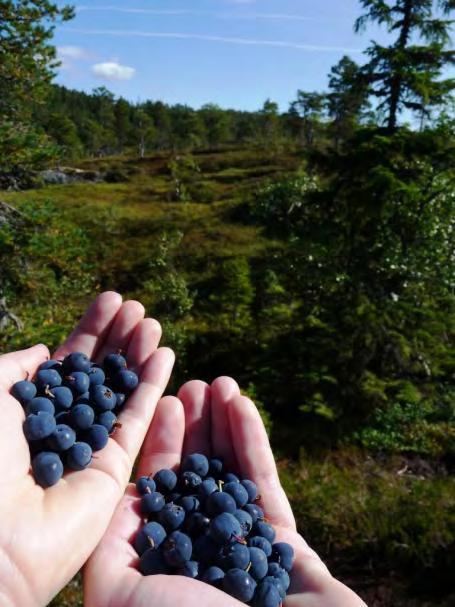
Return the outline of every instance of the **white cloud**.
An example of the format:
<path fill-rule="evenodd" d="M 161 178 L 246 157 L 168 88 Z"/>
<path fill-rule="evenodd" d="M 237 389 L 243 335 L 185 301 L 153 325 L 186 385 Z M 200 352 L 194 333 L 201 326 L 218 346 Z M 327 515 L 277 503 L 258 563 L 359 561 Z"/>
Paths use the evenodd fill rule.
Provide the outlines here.
<path fill-rule="evenodd" d="M 120 81 L 129 80 L 134 77 L 136 72 L 135 68 L 121 65 L 116 62 L 112 61 L 110 62 L 99 63 L 92 66 L 91 70 L 94 75 L 100 78 L 108 80 L 115 80 Z"/>
<path fill-rule="evenodd" d="M 66 58 L 75 60 L 88 58 L 88 54 L 82 47 L 67 45 L 69 46 L 58 46 L 57 49 L 58 56 L 61 58 Z"/>

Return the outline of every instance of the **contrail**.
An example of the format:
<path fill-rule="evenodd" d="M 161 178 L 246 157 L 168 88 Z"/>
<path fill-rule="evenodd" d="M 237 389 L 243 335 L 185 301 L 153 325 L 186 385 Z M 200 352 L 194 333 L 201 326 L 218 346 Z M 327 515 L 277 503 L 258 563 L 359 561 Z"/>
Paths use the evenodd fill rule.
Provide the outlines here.
<path fill-rule="evenodd" d="M 198 40 L 212 42 L 254 46 L 265 46 L 287 48 L 303 51 L 312 52 L 331 52 L 354 53 L 361 53 L 363 49 L 350 48 L 335 46 L 315 45 L 289 42 L 287 41 L 243 38 L 198 34 L 171 32 L 152 32 L 136 30 L 94 29 L 85 29 L 68 27 L 64 27 L 59 30 L 86 35 L 110 36 L 125 37 L 160 38 L 167 39 L 181 39 Z"/>
<path fill-rule="evenodd" d="M 312 17 L 295 14 L 269 13 L 248 13 L 242 14 L 212 11 L 201 11 L 190 9 L 172 9 L 168 10 L 141 8 L 128 8 L 111 5 L 103 6 L 80 5 L 75 7 L 76 11 L 111 12 L 115 12 L 129 14 L 147 14 L 159 16 L 208 16 L 218 18 L 252 20 L 256 19 L 275 20 L 310 21 L 327 21 Z"/>

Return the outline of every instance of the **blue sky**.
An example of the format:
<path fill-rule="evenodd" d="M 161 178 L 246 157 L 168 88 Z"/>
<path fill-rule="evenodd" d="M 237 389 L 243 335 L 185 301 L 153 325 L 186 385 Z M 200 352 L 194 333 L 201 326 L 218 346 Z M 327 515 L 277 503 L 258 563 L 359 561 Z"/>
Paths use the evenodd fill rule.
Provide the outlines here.
<path fill-rule="evenodd" d="M 267 97 L 277 102 L 284 111 L 299 89 L 322 90 L 327 86 L 327 75 L 331 67 L 345 54 L 362 63 L 362 52 L 372 38 L 385 41 L 385 33 L 370 27 L 364 36 L 353 33 L 353 24 L 360 11 L 359 0 L 75 0 L 76 19 L 57 28 L 55 39 L 62 62 L 56 81 L 69 87 L 87 91 L 102 85 L 134 102 L 149 99 L 160 99 L 169 103 L 185 103 L 197 108 L 210 101 L 225 107 L 250 110 L 258 109 Z"/>

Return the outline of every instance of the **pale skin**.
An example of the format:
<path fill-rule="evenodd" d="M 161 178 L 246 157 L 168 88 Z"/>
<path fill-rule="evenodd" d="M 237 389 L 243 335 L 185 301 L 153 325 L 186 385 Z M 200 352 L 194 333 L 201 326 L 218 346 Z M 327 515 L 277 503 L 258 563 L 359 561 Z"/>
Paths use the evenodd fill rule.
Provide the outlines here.
<path fill-rule="evenodd" d="M 120 295 L 108 291 L 97 298 L 72 334 L 53 356 L 60 359 L 72 351 L 81 351 L 100 361 L 106 353 L 121 349 L 126 351 L 130 366 L 138 371 L 141 382 L 119 419 L 122 424 L 104 450 L 98 453 L 89 468 L 81 472 L 67 473 L 57 485 L 45 490 L 37 485 L 30 473 L 30 455 L 22 429 L 24 414 L 22 407 L 9 393 L 12 384 L 34 374 L 38 366 L 50 356 L 47 348 L 41 345 L 0 357 L 0 425 L 2 432 L 0 447 L 0 603 L 3 607 L 41 607 L 47 604 L 84 564 L 101 539 L 124 492 L 131 475 L 133 465 L 154 415 L 156 406 L 168 382 L 174 362 L 172 350 L 158 347 L 162 329 L 157 321 L 144 318 L 144 308 L 140 303 L 133 301 L 122 302 Z"/>
<path fill-rule="evenodd" d="M 285 607 L 365 607 L 363 601 L 347 587 L 332 577 L 324 564 L 297 531 L 294 517 L 288 500 L 280 484 L 274 459 L 265 429 L 257 409 L 249 399 L 241 395 L 239 387 L 233 379 L 220 376 L 210 386 L 200 381 L 192 381 L 184 385 L 178 393 L 178 398 L 164 397 L 159 403 L 143 447 L 137 472 L 138 476 L 151 474 L 162 468 L 177 468 L 184 454 L 195 452 L 222 457 L 227 467 L 256 482 L 261 494 L 261 505 L 264 509 L 268 520 L 276 528 L 278 541 L 285 541 L 293 545 L 296 556 L 290 592 L 284 603 Z M 143 577 L 137 570 L 138 558 L 130 542 L 142 524 L 139 507 L 140 498 L 131 483 L 116 511 L 108 530 L 86 565 L 84 579 L 85 603 L 87 607 L 173 607 L 181 605 L 188 607 L 240 607 L 241 603 L 209 585 L 184 577 L 163 575 Z"/>
<path fill-rule="evenodd" d="M 332 577 L 323 563 L 297 532 L 291 508 L 280 485 L 272 452 L 260 417 L 253 403 L 241 395 L 238 385 L 231 378 L 217 378 L 211 386 L 199 381 L 188 382 L 179 392 L 178 397 L 161 397 L 170 377 L 174 361 L 172 350 L 158 347 L 162 331 L 156 320 L 144 318 L 144 306 L 134 301 L 123 302 L 119 294 L 108 292 L 97 298 L 66 342 L 52 357 L 61 358 L 71 351 L 82 351 L 99 361 L 107 353 L 121 349 L 126 352 L 130 366 L 138 371 L 142 381 L 119 419 L 122 425 L 86 471 L 66 474 L 56 486 L 43 490 L 34 481 L 30 473 L 30 456 L 22 430 L 24 415 L 22 407 L 9 393 L 12 384 L 34 374 L 38 366 L 50 356 L 48 350 L 42 345 L 0 357 L 0 421 L 2 432 L 0 452 L 0 604 L 4 607 L 34 607 L 46 605 L 84 564 L 84 604 L 88 607 L 173 607 L 180 604 L 190 607 L 232 607 L 242 604 L 204 583 L 177 576 L 142 577 L 136 569 L 137 556 L 130 542 L 140 525 L 139 500 L 133 485 L 128 484 L 134 462 L 143 444 L 137 473 L 139 477 L 165 467 L 177 467 L 184 454 L 195 451 L 223 456 L 227 466 L 256 481 L 259 486 L 267 518 L 277 529 L 278 539 L 293 544 L 296 554 L 291 590 L 285 605 L 291 607 L 360 607 L 365 604 L 350 590 Z"/>

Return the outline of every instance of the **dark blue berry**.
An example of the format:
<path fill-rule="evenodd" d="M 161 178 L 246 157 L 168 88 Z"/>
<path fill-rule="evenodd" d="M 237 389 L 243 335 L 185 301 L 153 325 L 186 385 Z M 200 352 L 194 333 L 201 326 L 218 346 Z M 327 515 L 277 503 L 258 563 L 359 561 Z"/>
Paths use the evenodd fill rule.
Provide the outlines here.
<path fill-rule="evenodd" d="M 116 405 L 116 396 L 114 391 L 107 387 L 103 385 L 94 385 L 90 390 L 90 397 L 91 401 L 96 408 L 100 411 L 105 411 L 114 409 Z"/>
<path fill-rule="evenodd" d="M 147 575 L 166 574 L 169 572 L 169 568 L 164 559 L 161 551 L 151 548 L 143 553 L 140 559 L 139 568 L 143 575 Z"/>
<path fill-rule="evenodd" d="M 270 542 L 265 537 L 259 536 L 253 536 L 248 538 L 248 547 L 254 547 L 259 548 L 265 553 L 267 557 L 271 556 L 272 552 L 272 546 Z"/>
<path fill-rule="evenodd" d="M 185 511 L 182 507 L 177 505 L 173 503 L 167 503 L 158 514 L 158 520 L 168 532 L 176 530 L 183 524 L 185 517 Z"/>
<path fill-rule="evenodd" d="M 221 492 L 212 493 L 207 499 L 205 506 L 207 511 L 210 516 L 215 516 L 224 512 L 227 512 L 233 515 L 237 509 L 236 503 L 233 497 L 227 493 Z"/>
<path fill-rule="evenodd" d="M 84 442 L 76 442 L 66 453 L 66 460 L 67 464 L 71 469 L 76 470 L 82 470 L 86 468 L 91 463 L 92 459 L 92 451 L 91 446 Z"/>
<path fill-rule="evenodd" d="M 205 477 L 208 473 L 209 469 L 209 462 L 205 455 L 194 453 L 186 456 L 182 462 L 181 471 L 184 472 L 193 472 L 201 477 Z"/>
<path fill-rule="evenodd" d="M 245 602 L 249 602 L 253 597 L 257 585 L 255 580 L 245 571 L 241 569 L 230 569 L 226 574 L 223 580 L 223 590 L 240 601 Z"/>
<path fill-rule="evenodd" d="M 259 583 L 254 594 L 254 598 L 252 602 L 253 607 L 280 607 L 283 598 L 280 593 L 279 582 L 276 578 L 267 577 Z"/>
<path fill-rule="evenodd" d="M 60 452 L 66 451 L 75 444 L 76 440 L 76 435 L 73 429 L 68 426 L 64 424 L 58 424 L 52 434 L 48 437 L 47 442 L 50 448 L 55 451 Z"/>
<path fill-rule="evenodd" d="M 93 409 L 89 405 L 83 404 L 79 404 L 70 409 L 69 416 L 70 422 L 73 427 L 78 430 L 85 430 L 91 427 L 93 423 L 95 418 L 95 414 Z"/>
<path fill-rule="evenodd" d="M 91 363 L 87 355 L 83 353 L 78 352 L 74 352 L 65 357 L 62 364 L 64 372 L 67 374 L 70 374 L 74 372 L 79 372 L 88 373 L 91 367 Z"/>
<path fill-rule="evenodd" d="M 25 436 L 28 441 L 42 440 L 50 436 L 55 429 L 56 425 L 54 416 L 50 413 L 43 411 L 41 411 L 36 414 L 29 415 L 26 419 L 23 426 Z"/>
<path fill-rule="evenodd" d="M 97 419 L 97 423 L 105 427 L 109 434 L 111 434 L 115 428 L 117 421 L 117 416 L 111 411 L 104 411 L 98 415 Z"/>
<path fill-rule="evenodd" d="M 134 390 L 137 386 L 139 382 L 139 378 L 133 371 L 129 370 L 122 370 L 115 375 L 112 379 L 112 384 L 116 387 L 117 391 L 128 394 Z"/>
<path fill-rule="evenodd" d="M 101 385 L 105 384 L 105 374 L 103 370 L 99 367 L 95 365 L 93 365 L 87 373 L 89 377 L 90 386 Z"/>
<path fill-rule="evenodd" d="M 205 570 L 201 577 L 202 581 L 215 587 L 220 588 L 222 587 L 223 579 L 225 575 L 224 571 L 218 567 L 212 566 Z"/>
<path fill-rule="evenodd" d="M 54 405 L 48 398 L 42 397 L 36 397 L 29 401 L 26 407 L 26 411 L 27 415 L 34 414 L 41 412 L 46 412 L 52 415 L 56 414 L 55 413 L 55 409 Z"/>
<path fill-rule="evenodd" d="M 32 460 L 32 467 L 34 478 L 39 485 L 44 488 L 54 485 L 59 481 L 63 474 L 63 464 L 58 454 L 51 452 L 41 452 Z"/>
<path fill-rule="evenodd" d="M 164 494 L 172 492 L 175 488 L 177 484 L 177 476 L 172 470 L 168 469 L 162 469 L 155 474 L 153 478 L 156 484 L 157 489 Z"/>
<path fill-rule="evenodd" d="M 255 547 L 249 548 L 250 558 L 250 564 L 249 573 L 255 580 L 259 581 L 267 575 L 268 569 L 268 563 L 266 554 L 259 548 Z"/>
<path fill-rule="evenodd" d="M 71 389 L 74 394 L 81 395 L 85 394 L 88 391 L 90 383 L 88 375 L 85 373 L 76 371 L 65 377 L 65 385 Z"/>
<path fill-rule="evenodd" d="M 276 562 L 284 569 L 289 572 L 292 569 L 294 557 L 294 551 L 291 545 L 283 542 L 279 542 L 272 545 L 272 555 L 270 558 L 271 561 Z"/>
<path fill-rule="evenodd" d="M 151 493 L 147 493 L 142 497 L 141 502 L 141 509 L 143 514 L 147 516 L 155 515 L 164 508 L 165 504 L 164 498 L 162 494 L 158 492 L 153 492 Z"/>
<path fill-rule="evenodd" d="M 23 405 L 27 404 L 31 400 L 35 397 L 37 393 L 37 389 L 34 383 L 25 380 L 15 383 L 12 387 L 11 392 L 14 397 Z"/>
<path fill-rule="evenodd" d="M 221 459 L 219 458 L 213 458 L 209 460 L 209 471 L 210 475 L 216 479 L 217 479 L 221 478 L 223 470 L 223 463 Z"/>
<path fill-rule="evenodd" d="M 232 514 L 225 512 L 213 518 L 209 527 L 209 534 L 212 539 L 219 544 L 223 544 L 242 537 L 242 530 L 238 521 Z"/>
<path fill-rule="evenodd" d="M 233 497 L 236 503 L 237 508 L 242 508 L 248 501 L 248 493 L 245 487 L 241 483 L 235 482 L 230 482 L 223 485 L 223 492 L 228 493 Z"/>
<path fill-rule="evenodd" d="M 236 542 L 229 544 L 222 547 L 217 557 L 216 562 L 219 567 L 225 571 L 234 568 L 246 569 L 250 561 L 250 553 L 249 549 L 246 545 Z"/>
<path fill-rule="evenodd" d="M 192 543 L 189 536 L 179 531 L 174 531 L 166 538 L 162 545 L 162 550 L 164 559 L 169 566 L 176 568 L 181 567 L 186 562 L 190 560 L 192 552 Z"/>
<path fill-rule="evenodd" d="M 47 389 L 53 388 L 61 385 L 62 379 L 60 375 L 55 369 L 51 369 L 44 370 L 38 371 L 35 382 L 38 390 L 43 393 Z"/>
<path fill-rule="evenodd" d="M 252 481 L 247 479 L 241 481 L 241 485 L 245 488 L 248 494 L 248 502 L 252 503 L 253 502 L 255 501 L 258 495 L 257 485 Z"/>
<path fill-rule="evenodd" d="M 254 523 L 252 531 L 253 535 L 265 537 L 271 544 L 274 542 L 276 534 L 272 526 L 267 523 L 259 520 Z"/>
<path fill-rule="evenodd" d="M 125 358 L 119 354 L 111 353 L 113 354 L 109 354 L 104 358 L 103 365 L 109 375 L 113 375 L 127 368 L 127 363 Z"/>
<path fill-rule="evenodd" d="M 109 434 L 106 428 L 99 424 L 94 424 L 85 431 L 83 437 L 85 442 L 89 444 L 94 452 L 102 450 L 107 445 L 109 438 Z"/>
<path fill-rule="evenodd" d="M 60 410 L 69 410 L 73 402 L 73 394 L 71 390 L 67 387 L 63 386 L 59 386 L 49 390 L 47 393 L 48 397 L 52 399 L 54 406 Z"/>
<path fill-rule="evenodd" d="M 195 579 L 199 577 L 199 563 L 196 561 L 187 561 L 175 572 L 179 575 Z"/>
<path fill-rule="evenodd" d="M 146 550 L 151 548 L 156 549 L 162 544 L 166 537 L 166 531 L 158 522 L 148 522 L 137 534 L 134 541 L 134 546 L 140 557 Z"/>
<path fill-rule="evenodd" d="M 148 476 L 141 476 L 136 482 L 136 488 L 140 495 L 144 495 L 148 493 L 152 493 L 156 491 L 156 485 L 153 479 Z"/>

